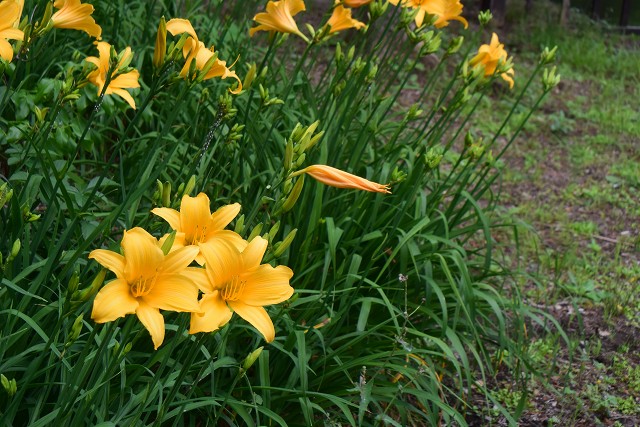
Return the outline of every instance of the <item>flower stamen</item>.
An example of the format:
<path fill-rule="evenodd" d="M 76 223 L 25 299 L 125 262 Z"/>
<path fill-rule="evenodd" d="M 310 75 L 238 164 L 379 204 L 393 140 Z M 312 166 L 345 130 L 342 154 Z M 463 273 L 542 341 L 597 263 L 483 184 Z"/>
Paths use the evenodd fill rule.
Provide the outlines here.
<path fill-rule="evenodd" d="M 241 281 L 238 275 L 234 275 L 229 282 L 226 283 L 224 287 L 220 292 L 221 297 L 226 301 L 236 301 L 239 299 L 246 284 L 246 281 Z"/>
<path fill-rule="evenodd" d="M 153 276 L 149 278 L 145 278 L 142 276 L 131 285 L 131 293 L 134 298 L 142 297 L 148 294 L 153 288 L 155 284 L 158 275 L 157 271 Z"/>

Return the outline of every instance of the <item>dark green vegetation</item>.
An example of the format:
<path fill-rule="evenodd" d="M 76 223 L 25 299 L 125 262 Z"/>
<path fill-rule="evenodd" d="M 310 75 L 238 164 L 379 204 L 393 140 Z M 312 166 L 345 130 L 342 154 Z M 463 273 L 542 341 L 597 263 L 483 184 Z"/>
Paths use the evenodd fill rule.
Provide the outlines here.
<path fill-rule="evenodd" d="M 528 385 L 529 401 L 521 419 L 522 425 L 609 425 L 630 426 L 640 424 L 640 408 L 638 376 L 640 369 L 640 86 L 640 40 L 638 36 L 620 35 L 608 27 L 594 23 L 575 12 L 567 29 L 556 26 L 557 10 L 534 1 L 538 5 L 533 15 L 524 19 L 516 7 L 508 25 L 508 46 L 516 58 L 516 75 L 538 59 L 530 54 L 535 46 L 558 44 L 558 67 L 563 80 L 526 126 L 522 136 L 505 156 L 502 180 L 501 212 L 505 220 L 522 221 L 516 246 L 511 233 L 497 238 L 510 250 L 507 255 L 522 268 L 524 274 L 520 282 L 529 304 L 546 309 L 563 327 L 569 338 L 533 327 L 529 332 L 531 343 L 529 351 L 543 379 L 531 380 Z M 511 391 L 515 380 L 509 372 L 497 376 L 496 387 L 502 394 L 505 405 L 514 407 L 515 396 Z M 507 110 L 502 101 L 485 104 L 486 132 L 499 126 L 490 119 Z"/>

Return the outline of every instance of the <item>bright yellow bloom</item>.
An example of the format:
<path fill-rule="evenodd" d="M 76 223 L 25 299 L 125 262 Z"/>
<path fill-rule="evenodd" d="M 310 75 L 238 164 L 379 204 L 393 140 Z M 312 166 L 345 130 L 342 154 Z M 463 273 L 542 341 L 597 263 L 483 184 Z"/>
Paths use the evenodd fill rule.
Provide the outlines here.
<path fill-rule="evenodd" d="M 0 4 L 0 58 L 1 58 L 9 62 L 13 59 L 13 49 L 11 45 L 7 40 L 23 40 L 25 34 L 20 30 L 14 27 L 14 22 L 19 21 L 21 12 L 20 5 L 13 1 L 2 1 Z"/>
<path fill-rule="evenodd" d="M 390 0 L 388 1 L 396 6 L 399 2 L 404 7 L 411 7 L 415 9 L 419 9 L 414 19 L 417 26 L 420 27 L 423 23 L 426 14 L 438 16 L 433 25 L 438 29 L 449 25 L 449 21 L 456 20 L 463 23 L 464 27 L 468 28 L 468 22 L 461 15 L 463 7 L 459 0 Z"/>
<path fill-rule="evenodd" d="M 91 16 L 95 8 L 90 4 L 81 4 L 80 0 L 56 0 L 53 6 L 59 10 L 51 18 L 54 27 L 57 28 L 79 30 L 84 31 L 91 36 L 100 40 L 102 29 Z"/>
<path fill-rule="evenodd" d="M 337 2 L 335 8 L 334 6 L 333 12 L 330 18 L 327 23 L 330 27 L 329 34 L 352 28 L 359 29 L 366 27 L 364 23 L 355 19 L 353 19 L 351 15 L 352 13 L 351 9 L 345 7 Z"/>
<path fill-rule="evenodd" d="M 192 313 L 191 320 L 190 333 L 210 332 L 220 328 L 232 318 L 232 310 L 255 327 L 264 337 L 267 342 L 273 341 L 275 337 L 274 325 L 263 306 L 280 303 L 290 298 L 294 291 L 289 282 L 294 273 L 286 266 L 273 267 L 268 264 L 260 264 L 268 244 L 267 240 L 256 236 L 242 251 L 226 242 L 215 247 L 208 244 L 202 245 L 202 252 L 206 260 L 204 273 L 195 281 L 204 294 L 200 302 L 200 313 Z"/>
<path fill-rule="evenodd" d="M 208 63 L 216 54 L 213 48 L 207 49 L 203 42 L 199 41 L 197 35 L 190 22 L 185 19 L 174 18 L 166 23 L 166 30 L 175 36 L 179 34 L 186 33 L 192 36 L 187 39 L 183 48 L 183 53 L 186 60 L 180 74 L 184 78 L 188 77 L 191 62 L 195 59 L 197 69 L 202 71 Z M 231 90 L 232 93 L 237 94 L 242 90 L 242 83 L 235 71 L 230 69 L 233 65 L 227 67 L 226 62 L 216 57 L 213 64 L 206 73 L 203 80 L 219 77 L 223 79 L 230 77 L 236 79 L 239 87 L 235 90 Z"/>
<path fill-rule="evenodd" d="M 198 289 L 187 267 L 194 259 L 199 250 L 195 247 L 184 247 L 165 256 L 156 239 L 143 229 L 138 227 L 125 231 L 121 244 L 123 255 L 108 250 L 98 249 L 91 252 L 88 258 L 93 259 L 116 274 L 116 279 L 110 282 L 97 293 L 94 302 L 91 317 L 97 323 L 109 322 L 134 312 L 150 334 L 156 349 L 162 344 L 165 332 L 164 319 L 159 310 L 168 310 L 180 312 L 199 312 Z"/>
<path fill-rule="evenodd" d="M 180 212 L 170 208 L 154 208 L 151 212 L 167 221 L 171 228 L 177 231 L 172 250 L 186 246 L 200 247 L 202 243 L 207 243 L 215 247 L 222 242 L 227 242 L 241 250 L 247 244 L 237 233 L 224 229 L 238 214 L 241 208 L 240 204 L 236 203 L 224 206 L 212 214 L 210 210 L 210 200 L 206 194 L 200 193 L 195 198 L 185 194 L 181 201 Z M 205 260 L 201 252 L 195 259 L 200 265 L 204 264 Z"/>
<path fill-rule="evenodd" d="M 390 186 L 376 183 L 360 177 L 332 167 L 324 165 L 313 165 L 296 172 L 290 176 L 293 177 L 305 173 L 326 185 L 341 188 L 356 189 L 373 192 L 390 193 Z"/>
<path fill-rule="evenodd" d="M 494 75 L 498 67 L 502 63 L 506 63 L 507 59 L 507 53 L 503 45 L 499 41 L 497 34 L 493 32 L 490 44 L 489 45 L 485 44 L 481 45 L 476 56 L 471 59 L 469 63 L 472 67 L 480 66 L 484 67 L 484 75 L 487 77 Z M 514 72 L 513 68 L 509 68 L 508 70 L 501 73 L 500 76 L 509 83 L 510 88 L 512 88 L 514 84 L 513 75 L 514 77 Z"/>
<path fill-rule="evenodd" d="M 238 89 L 229 91 L 235 94 L 239 93 L 242 89 L 242 82 L 239 78 L 236 73 L 226 66 L 226 61 L 220 60 L 214 50 L 213 46 L 209 49 L 205 46 L 203 42 L 198 41 L 197 44 L 191 37 L 185 44 L 185 52 L 188 51 L 185 64 L 182 69 L 180 75 L 185 78 L 188 76 L 190 65 L 194 58 L 196 62 L 196 68 L 201 71 L 205 69 L 208 62 L 216 55 L 213 63 L 207 71 L 203 79 L 206 80 L 216 77 L 223 79 L 230 77 L 235 79 L 238 83 Z"/>
<path fill-rule="evenodd" d="M 372 2 L 374 0 L 343 0 L 342 2 L 345 6 L 353 8 L 357 8 L 368 4 Z"/>
<path fill-rule="evenodd" d="M 121 97 L 134 109 L 136 108 L 134 98 L 124 89 L 129 88 L 140 88 L 138 81 L 140 73 L 136 70 L 118 74 L 119 69 L 130 62 L 132 55 L 131 48 L 127 46 L 121 60 L 116 69 L 112 71 L 111 79 L 104 94 L 115 94 Z M 87 61 L 97 66 L 97 69 L 91 72 L 87 77 L 90 82 L 98 87 L 98 93 L 102 93 L 107 77 L 109 70 L 111 46 L 108 42 L 95 42 L 99 53 L 99 57 L 86 57 Z"/>
<path fill-rule="evenodd" d="M 14 28 L 17 28 L 19 26 L 20 22 L 20 17 L 21 17 L 24 6 L 24 0 L 13 0 L 18 6 L 19 7 L 19 11 L 17 15 L 17 17 L 13 24 Z"/>
<path fill-rule="evenodd" d="M 299 30 L 293 16 L 302 11 L 307 10 L 303 0 L 280 0 L 278 1 L 269 1 L 266 7 L 266 12 L 262 12 L 255 15 L 254 20 L 260 25 L 250 29 L 249 33 L 251 37 L 256 31 L 272 31 L 295 34 L 300 36 L 306 38 Z"/>

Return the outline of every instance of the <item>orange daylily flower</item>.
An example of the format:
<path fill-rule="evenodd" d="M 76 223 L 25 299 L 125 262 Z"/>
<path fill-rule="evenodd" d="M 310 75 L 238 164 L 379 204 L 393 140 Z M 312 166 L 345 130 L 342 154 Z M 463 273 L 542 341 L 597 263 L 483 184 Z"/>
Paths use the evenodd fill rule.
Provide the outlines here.
<path fill-rule="evenodd" d="M 180 212 L 170 208 L 154 208 L 151 212 L 167 221 L 171 228 L 177 232 L 171 251 L 188 245 L 198 248 L 206 242 L 214 247 L 223 242 L 227 242 L 237 248 L 242 250 L 247 244 L 236 232 L 224 229 L 238 214 L 241 208 L 240 204 L 236 203 L 224 206 L 212 214 L 210 210 L 210 201 L 207 195 L 200 192 L 195 198 L 185 194 L 181 201 Z M 204 257 L 200 251 L 195 259 L 201 266 L 206 261 Z"/>
<path fill-rule="evenodd" d="M 126 315 L 135 313 L 150 334 L 156 350 L 162 343 L 165 336 L 164 319 L 159 310 L 167 310 L 181 312 L 198 312 L 200 308 L 198 302 L 198 288 L 190 276 L 187 266 L 193 261 L 199 249 L 193 247 L 184 247 L 165 256 L 157 240 L 142 228 L 137 227 L 125 232 L 121 243 L 123 255 L 105 249 L 96 249 L 90 253 L 89 258 L 94 259 L 104 267 L 115 273 L 116 279 L 110 282 L 99 291 L 94 300 L 91 318 L 98 323 L 110 322 Z"/>
<path fill-rule="evenodd" d="M 132 53 L 130 47 L 127 47 L 121 60 L 116 69 L 112 71 L 111 78 L 104 94 L 115 94 L 121 97 L 134 109 L 136 108 L 134 98 L 124 89 L 131 88 L 140 88 L 138 81 L 139 77 L 139 72 L 134 70 L 124 73 L 119 73 L 119 70 L 131 61 Z M 107 77 L 109 71 L 111 47 L 109 43 L 100 41 L 95 43 L 99 52 L 99 57 L 87 57 L 86 61 L 96 65 L 97 69 L 91 72 L 87 77 L 90 82 L 98 87 L 98 93 L 102 93 Z"/>
<path fill-rule="evenodd" d="M 189 34 L 190 38 L 187 39 L 183 48 L 183 54 L 186 59 L 185 63 L 180 73 L 182 77 L 187 78 L 189 73 L 191 63 L 195 58 L 196 64 L 196 68 L 201 71 L 205 69 L 210 60 L 216 55 L 216 57 L 202 80 L 207 80 L 216 77 L 224 79 L 228 77 L 234 78 L 238 83 L 238 88 L 230 92 L 236 94 L 242 90 L 242 82 L 237 75 L 231 68 L 235 63 L 228 67 L 226 65 L 226 61 L 220 60 L 213 48 L 207 49 L 203 42 L 199 41 L 197 35 L 190 22 L 185 19 L 174 18 L 166 23 L 166 30 L 175 36 L 184 33 Z"/>
<path fill-rule="evenodd" d="M 280 0 L 278 1 L 269 1 L 266 7 L 266 12 L 262 12 L 255 15 L 254 19 L 259 25 L 249 30 L 250 37 L 258 31 L 272 31 L 295 34 L 305 39 L 307 38 L 299 30 L 293 16 L 302 11 L 307 10 L 303 0 Z"/>
<path fill-rule="evenodd" d="M 7 40 L 24 40 L 24 32 L 14 27 L 14 22 L 19 21 L 21 12 L 21 8 L 20 5 L 12 1 L 2 1 L 0 4 L 0 58 L 1 58 L 9 62 L 13 59 L 13 48 Z"/>
<path fill-rule="evenodd" d="M 336 5 L 333 10 L 333 12 L 326 25 L 330 26 L 329 34 L 352 28 L 359 29 L 365 27 L 365 24 L 362 22 L 352 18 L 352 13 L 351 9 L 345 7 L 336 0 Z"/>
<path fill-rule="evenodd" d="M 485 77 L 489 77 L 495 74 L 500 63 L 506 63 L 508 54 L 504 48 L 504 44 L 500 43 L 497 34 L 493 32 L 490 44 L 489 45 L 485 44 L 481 45 L 476 55 L 469 61 L 469 65 L 473 67 L 480 66 L 484 67 L 484 73 Z M 512 88 L 514 84 L 513 75 L 514 77 L 514 68 L 509 68 L 508 70 L 501 73 L 500 77 L 509 83 L 510 88 Z"/>
<path fill-rule="evenodd" d="M 260 264 L 268 245 L 267 240 L 256 236 L 242 251 L 226 242 L 215 247 L 205 244 L 200 247 L 206 260 L 204 272 L 196 279 L 196 283 L 204 295 L 200 301 L 200 312 L 192 312 L 190 333 L 214 331 L 225 325 L 232 316 L 232 310 L 255 327 L 269 343 L 276 339 L 274 326 L 264 306 L 282 302 L 290 298 L 294 291 L 289 282 L 294 273 L 286 266 L 273 267 L 268 264 Z"/>
<path fill-rule="evenodd" d="M 313 165 L 294 173 L 290 177 L 298 176 L 304 173 L 323 183 L 323 184 L 339 188 L 357 189 L 371 192 L 390 193 L 390 186 L 373 182 L 355 175 L 346 172 L 326 165 Z"/>
<path fill-rule="evenodd" d="M 90 4 L 82 4 L 80 0 L 56 0 L 53 6 L 59 10 L 52 15 L 51 19 L 54 28 L 71 29 L 85 31 L 87 34 L 100 40 L 102 29 L 95 21 L 91 15 L 94 11 L 94 7 Z"/>
<path fill-rule="evenodd" d="M 459 0 L 390 0 L 389 2 L 397 6 L 399 2 L 404 7 L 411 7 L 415 9 L 419 9 L 414 19 L 417 26 L 420 27 L 423 23 L 426 14 L 438 16 L 433 25 L 438 29 L 449 25 L 449 21 L 456 20 L 463 23 L 464 27 L 468 28 L 468 22 L 461 15 L 463 7 Z"/>
<path fill-rule="evenodd" d="M 357 8 L 368 4 L 372 2 L 374 0 L 343 0 L 342 2 L 345 6 L 353 8 Z"/>

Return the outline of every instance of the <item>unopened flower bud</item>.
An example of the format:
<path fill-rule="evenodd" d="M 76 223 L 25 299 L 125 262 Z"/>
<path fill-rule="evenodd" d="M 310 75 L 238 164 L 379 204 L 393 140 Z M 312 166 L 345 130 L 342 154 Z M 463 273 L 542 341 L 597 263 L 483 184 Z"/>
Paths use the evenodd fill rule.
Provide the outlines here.
<path fill-rule="evenodd" d="M 13 189 L 9 187 L 9 183 L 3 182 L 0 186 L 0 209 L 6 204 L 10 201 L 13 195 Z"/>
<path fill-rule="evenodd" d="M 263 223 L 259 223 L 258 225 L 254 227 L 247 240 L 249 242 L 251 242 L 255 237 L 259 236 L 261 232 L 263 227 Z"/>
<path fill-rule="evenodd" d="M 301 193 L 304 183 L 304 174 L 298 178 L 282 207 L 282 212 L 287 212 L 291 210 L 297 201 Z"/>
<path fill-rule="evenodd" d="M 70 346 L 76 341 L 80 334 L 82 329 L 83 314 L 80 314 L 75 320 L 71 328 L 71 331 L 68 338 L 66 344 L 65 342 L 65 347 L 69 347 Z"/>
<path fill-rule="evenodd" d="M 279 257 L 281 255 L 286 251 L 293 241 L 297 232 L 297 229 L 294 229 L 290 232 L 289 232 L 285 239 L 278 243 L 274 249 L 273 253 L 275 257 Z"/>
<path fill-rule="evenodd" d="M 238 219 L 236 222 L 234 229 L 234 232 L 238 234 L 241 234 L 244 230 L 244 225 L 245 217 L 243 213 Z"/>
<path fill-rule="evenodd" d="M 243 362 L 242 368 L 245 372 L 246 371 L 253 365 L 262 352 L 263 350 L 263 345 L 252 352 L 247 356 Z"/>
<path fill-rule="evenodd" d="M 171 203 L 171 183 L 167 181 L 163 184 L 162 199 L 162 206 L 169 207 Z"/>
<path fill-rule="evenodd" d="M 484 10 L 486 11 L 481 11 L 478 16 L 478 19 L 481 26 L 485 26 L 492 20 L 493 16 L 490 10 Z"/>
<path fill-rule="evenodd" d="M 270 242 L 273 241 L 279 230 L 280 226 L 280 221 L 273 225 L 268 234 L 268 239 L 266 239 Z"/>
<path fill-rule="evenodd" d="M 550 69 L 544 69 L 542 77 L 542 81 L 545 91 L 549 91 L 559 84 L 561 77 L 559 74 L 556 74 L 556 67 L 554 66 Z"/>
<path fill-rule="evenodd" d="M 193 174 L 187 182 L 182 193 L 184 195 L 188 195 L 192 192 L 196 185 L 196 176 L 194 175 Z"/>
<path fill-rule="evenodd" d="M 166 25 L 166 21 L 164 16 L 162 16 L 158 27 L 155 45 L 153 59 L 153 67 L 158 70 L 164 63 L 165 58 L 166 54 L 166 38 L 167 34 Z"/>
<path fill-rule="evenodd" d="M 541 53 L 540 58 L 540 64 L 543 65 L 549 64 L 555 60 L 555 56 L 558 48 L 558 46 L 554 46 L 551 50 L 549 47 L 545 47 Z"/>
<path fill-rule="evenodd" d="M 19 252 L 21 248 L 21 243 L 20 239 L 16 239 L 13 243 L 8 260 L 9 261 L 15 259 L 19 253 Z"/>
<path fill-rule="evenodd" d="M 440 164 L 443 157 L 442 150 L 438 147 L 431 147 L 424 156 L 425 163 L 429 169 L 436 169 Z"/>
<path fill-rule="evenodd" d="M 447 49 L 447 54 L 450 55 L 457 52 L 460 48 L 462 45 L 464 41 L 464 37 L 462 36 L 458 36 L 450 41 L 450 43 Z"/>

